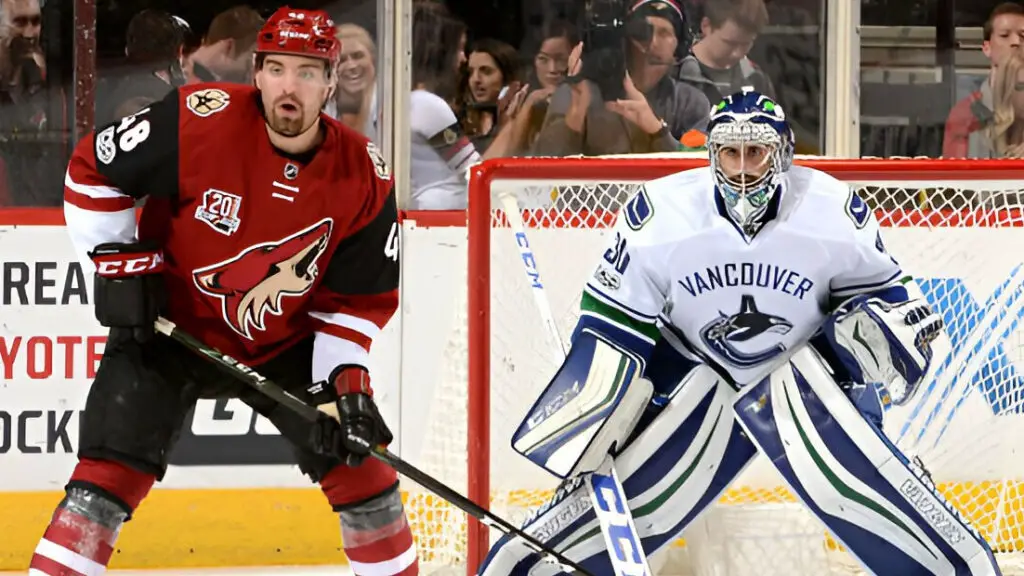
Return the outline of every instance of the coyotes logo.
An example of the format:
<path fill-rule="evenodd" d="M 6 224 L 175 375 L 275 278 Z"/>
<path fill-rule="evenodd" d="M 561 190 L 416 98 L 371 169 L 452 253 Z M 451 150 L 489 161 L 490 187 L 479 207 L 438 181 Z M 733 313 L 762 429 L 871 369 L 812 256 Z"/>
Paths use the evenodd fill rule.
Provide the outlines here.
<path fill-rule="evenodd" d="M 317 261 L 327 248 L 332 228 L 332 219 L 326 218 L 311 227 L 278 241 L 259 244 L 248 248 L 229 260 L 193 271 L 194 283 L 202 293 L 221 299 L 223 318 L 234 331 L 252 341 L 252 329 L 265 330 L 264 320 L 266 312 L 281 316 L 281 301 L 284 296 L 301 296 L 311 289 L 319 273 Z"/>
<path fill-rule="evenodd" d="M 209 88 L 195 91 L 187 96 L 186 101 L 186 107 L 199 117 L 208 117 L 225 109 L 231 100 L 229 94 L 222 90 L 214 88 Z"/>

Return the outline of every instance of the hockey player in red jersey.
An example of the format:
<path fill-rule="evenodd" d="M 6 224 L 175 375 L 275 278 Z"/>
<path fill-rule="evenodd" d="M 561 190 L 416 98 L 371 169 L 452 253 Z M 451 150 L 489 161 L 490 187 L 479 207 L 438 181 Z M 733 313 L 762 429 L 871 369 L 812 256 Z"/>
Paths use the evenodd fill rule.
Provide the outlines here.
<path fill-rule="evenodd" d="M 320 485 L 329 504 L 339 513 L 345 551 L 356 574 L 370 576 L 417 574 L 416 549 L 401 502 L 396 472 L 368 455 L 365 445 L 388 444 L 393 438 L 375 405 L 367 367 L 369 345 L 396 310 L 399 273 L 397 212 L 390 171 L 371 142 L 319 112 L 333 90 L 334 72 L 341 48 L 325 12 L 282 8 L 269 19 L 258 37 L 253 87 L 224 84 L 198 84 L 177 89 L 162 100 L 81 140 L 75 149 L 65 178 L 65 217 L 76 250 L 96 268 L 94 303 L 98 321 L 111 329 L 105 353 L 89 393 L 80 429 L 79 463 L 31 561 L 32 573 L 60 576 L 103 573 L 120 529 L 166 470 L 168 455 L 188 411 L 200 397 L 239 397 L 271 421 L 295 446 L 299 468 Z M 207 344 L 240 359 L 299 395 L 313 382 L 328 381 L 336 395 L 320 408 L 336 417 L 313 426 L 222 373 L 190 351 L 152 329 L 160 313 Z M 145 197 L 146 205 L 136 228 L 135 203 Z"/>

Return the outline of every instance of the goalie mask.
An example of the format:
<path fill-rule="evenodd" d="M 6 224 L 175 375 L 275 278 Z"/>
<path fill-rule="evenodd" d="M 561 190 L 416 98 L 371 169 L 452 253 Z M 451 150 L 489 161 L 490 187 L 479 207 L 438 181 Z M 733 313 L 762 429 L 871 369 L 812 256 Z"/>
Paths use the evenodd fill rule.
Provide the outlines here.
<path fill-rule="evenodd" d="M 770 203 L 781 187 L 783 174 L 791 167 L 794 151 L 794 139 L 782 108 L 768 97 L 752 91 L 745 91 L 727 97 L 711 110 L 707 143 L 716 193 L 720 195 L 728 214 L 743 232 L 752 236 L 759 228 Z"/>

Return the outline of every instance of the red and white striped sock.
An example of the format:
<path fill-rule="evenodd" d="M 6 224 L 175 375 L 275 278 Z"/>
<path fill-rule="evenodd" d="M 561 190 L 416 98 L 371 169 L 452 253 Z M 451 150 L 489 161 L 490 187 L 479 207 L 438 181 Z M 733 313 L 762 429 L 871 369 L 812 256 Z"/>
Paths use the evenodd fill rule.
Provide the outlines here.
<path fill-rule="evenodd" d="M 61 506 L 57 510 L 36 549 L 30 563 L 29 574 L 39 576 L 99 576 L 105 573 L 119 530 L 111 529 L 74 511 Z"/>
<path fill-rule="evenodd" d="M 106 460 L 80 459 L 66 490 L 66 496 L 57 508 L 31 560 L 29 573 L 38 576 L 99 576 L 104 574 L 122 525 L 127 519 L 130 511 L 135 510 L 155 482 L 155 476 L 135 470 L 123 464 Z"/>
<path fill-rule="evenodd" d="M 351 568 L 356 576 L 416 576 L 419 572 L 416 546 L 406 518 L 403 513 L 400 518 L 388 525 L 372 531 L 359 531 L 343 529 L 344 550 L 349 560 Z"/>

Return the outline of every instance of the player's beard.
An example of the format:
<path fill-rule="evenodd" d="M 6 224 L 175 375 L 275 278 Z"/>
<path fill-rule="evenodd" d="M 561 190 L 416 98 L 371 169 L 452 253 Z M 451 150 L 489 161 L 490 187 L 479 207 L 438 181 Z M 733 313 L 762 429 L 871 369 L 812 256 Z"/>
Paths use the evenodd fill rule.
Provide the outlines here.
<path fill-rule="evenodd" d="M 296 108 L 297 114 L 291 117 L 286 117 L 279 114 L 278 110 L 280 102 L 276 102 L 267 115 L 267 123 L 274 132 L 286 137 L 294 137 L 300 135 L 310 128 L 317 118 L 315 117 L 309 122 L 305 117 L 303 105 L 296 100 L 292 99 L 281 99 L 282 101 L 292 105 Z"/>

